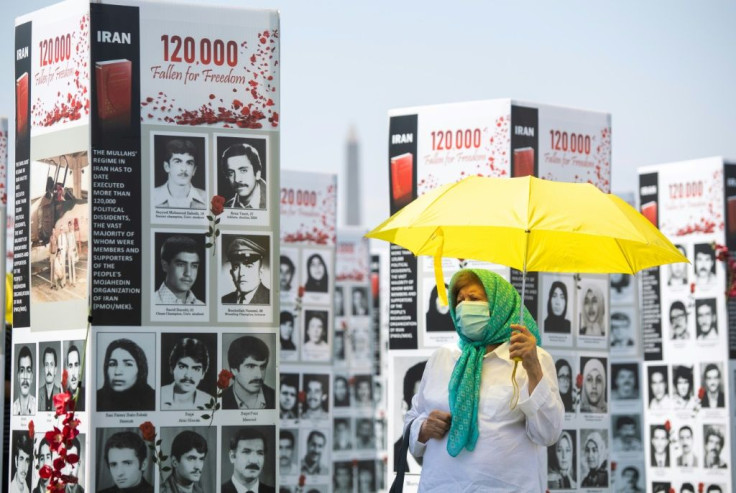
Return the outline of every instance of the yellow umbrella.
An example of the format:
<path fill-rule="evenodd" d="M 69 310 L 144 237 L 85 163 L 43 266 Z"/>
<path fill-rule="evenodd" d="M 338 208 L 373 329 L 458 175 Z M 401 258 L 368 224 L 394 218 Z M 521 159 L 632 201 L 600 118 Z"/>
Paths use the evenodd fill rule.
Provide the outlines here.
<path fill-rule="evenodd" d="M 441 257 L 449 257 L 482 260 L 504 265 L 523 271 L 590 273 L 634 273 L 653 266 L 688 261 L 656 227 L 637 211 L 617 196 L 604 193 L 591 184 L 548 181 L 529 176 L 516 178 L 492 178 L 472 176 L 455 183 L 439 187 L 419 197 L 371 231 L 365 236 L 391 242 L 403 247 L 415 254 L 433 256 L 439 297 L 446 304 L 447 298 L 441 271 Z"/>

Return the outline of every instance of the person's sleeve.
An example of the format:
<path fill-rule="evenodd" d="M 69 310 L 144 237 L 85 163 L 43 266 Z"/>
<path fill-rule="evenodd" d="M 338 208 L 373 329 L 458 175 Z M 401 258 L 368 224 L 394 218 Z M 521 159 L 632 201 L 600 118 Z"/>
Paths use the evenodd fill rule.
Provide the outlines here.
<path fill-rule="evenodd" d="M 404 429 L 411 424 L 409 444 L 409 450 L 416 459 L 422 457 L 426 448 L 426 443 L 419 442 L 419 432 L 422 425 L 426 420 L 430 411 L 427 407 L 425 396 L 425 389 L 428 384 L 429 376 L 432 371 L 432 367 L 436 353 L 435 351 L 427 363 L 421 380 L 419 389 L 412 399 L 412 407 L 407 413 L 404 419 Z"/>
<path fill-rule="evenodd" d="M 556 372 L 552 357 L 545 350 L 538 350 L 539 360 L 542 367 L 543 375 L 541 379 L 530 396 L 519 403 L 519 407 L 526 416 L 526 431 L 529 438 L 537 445 L 550 446 L 557 442 L 561 433 L 564 416 L 564 407 L 559 394 Z"/>

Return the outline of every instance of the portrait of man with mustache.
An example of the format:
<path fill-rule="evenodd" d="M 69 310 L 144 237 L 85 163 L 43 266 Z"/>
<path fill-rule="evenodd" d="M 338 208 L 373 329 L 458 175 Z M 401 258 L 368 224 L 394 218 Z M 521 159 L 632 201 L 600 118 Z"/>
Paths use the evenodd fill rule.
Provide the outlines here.
<path fill-rule="evenodd" d="M 275 488 L 265 483 L 264 470 L 273 470 L 272 455 L 268 445 L 273 446 L 273 439 L 267 442 L 266 434 L 258 427 L 242 427 L 236 429 L 229 440 L 228 459 L 233 468 L 230 478 L 221 485 L 221 493 L 237 493 L 242 492 L 265 493 L 275 493 Z M 222 477 L 227 477 L 225 461 L 222 461 L 223 470 Z M 223 442 L 228 429 L 223 428 Z"/>
<path fill-rule="evenodd" d="M 227 354 L 229 369 L 234 375 L 231 386 L 223 392 L 222 401 L 222 409 L 275 409 L 275 392 L 273 388 L 265 384 L 264 379 L 270 358 L 270 350 L 268 345 L 260 338 L 253 336 L 243 336 L 233 340 L 228 349 Z"/>
<path fill-rule="evenodd" d="M 192 181 L 198 168 L 199 157 L 203 154 L 200 150 L 204 145 L 204 139 L 190 138 L 174 138 L 167 136 L 155 136 L 156 158 L 162 159 L 162 167 L 167 177 L 166 183 L 156 187 L 153 193 L 153 204 L 155 208 L 196 209 L 207 209 L 208 205 L 207 194 L 204 190 L 193 185 Z M 163 146 L 163 150 L 159 150 L 159 146 Z"/>
<path fill-rule="evenodd" d="M 266 150 L 266 144 L 264 139 L 226 138 L 219 138 L 218 143 L 219 165 L 220 177 L 218 183 L 218 193 L 226 198 L 225 208 L 263 210 L 267 209 L 267 191 L 265 158 Z"/>
<path fill-rule="evenodd" d="M 37 403 L 34 394 L 34 375 L 33 354 L 35 351 L 35 344 L 29 344 L 16 346 L 17 362 L 16 373 L 18 381 L 15 393 L 17 397 L 13 404 L 13 415 L 36 415 Z"/>
<path fill-rule="evenodd" d="M 161 488 L 161 493 L 203 493 L 210 490 L 202 486 L 201 482 L 206 463 L 206 458 L 208 454 L 208 447 L 207 440 L 198 433 L 190 430 L 185 430 L 176 435 L 172 442 L 170 457 L 172 472 L 164 482 Z"/>
<path fill-rule="evenodd" d="M 191 410 L 202 409 L 212 398 L 211 394 L 199 388 L 210 368 L 210 356 L 207 346 L 202 340 L 192 337 L 183 337 L 176 341 L 167 359 L 168 363 L 168 369 L 172 382 L 161 387 L 161 410 Z"/>
<path fill-rule="evenodd" d="M 39 410 L 42 411 L 50 412 L 55 410 L 53 403 L 53 396 L 62 392 L 57 377 L 59 375 L 58 368 L 58 353 L 54 345 L 58 346 L 58 343 L 51 343 L 43 349 L 42 358 L 44 384 L 40 386 L 38 399 L 39 403 Z"/>

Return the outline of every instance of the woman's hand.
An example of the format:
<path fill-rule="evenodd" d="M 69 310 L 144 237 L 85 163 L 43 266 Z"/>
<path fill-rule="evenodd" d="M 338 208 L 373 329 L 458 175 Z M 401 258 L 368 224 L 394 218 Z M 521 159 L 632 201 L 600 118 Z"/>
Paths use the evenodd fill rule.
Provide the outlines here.
<path fill-rule="evenodd" d="M 512 359 L 516 358 L 520 358 L 523 366 L 526 371 L 529 378 L 529 394 L 531 394 L 543 375 L 537 354 L 536 338 L 525 326 L 517 324 L 511 324 L 512 334 L 510 339 L 509 354 Z"/>
<path fill-rule="evenodd" d="M 425 422 L 421 426 L 418 439 L 420 443 L 426 443 L 431 438 L 442 439 L 447 432 L 449 431 L 451 423 L 451 414 L 447 412 L 436 410 L 432 410 Z"/>

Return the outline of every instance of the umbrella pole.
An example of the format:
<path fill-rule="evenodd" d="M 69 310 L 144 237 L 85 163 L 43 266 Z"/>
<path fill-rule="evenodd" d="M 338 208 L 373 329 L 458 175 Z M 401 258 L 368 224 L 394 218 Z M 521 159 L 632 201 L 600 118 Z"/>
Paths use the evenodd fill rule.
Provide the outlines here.
<path fill-rule="evenodd" d="M 524 302 L 526 282 L 527 263 L 528 247 L 530 230 L 525 230 L 526 237 L 525 246 L 523 260 L 523 272 L 522 281 L 521 298 L 520 309 L 519 316 L 520 314 L 519 324 L 524 325 L 523 311 L 524 307 Z"/>

